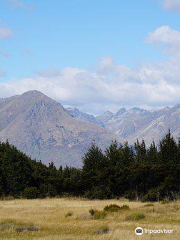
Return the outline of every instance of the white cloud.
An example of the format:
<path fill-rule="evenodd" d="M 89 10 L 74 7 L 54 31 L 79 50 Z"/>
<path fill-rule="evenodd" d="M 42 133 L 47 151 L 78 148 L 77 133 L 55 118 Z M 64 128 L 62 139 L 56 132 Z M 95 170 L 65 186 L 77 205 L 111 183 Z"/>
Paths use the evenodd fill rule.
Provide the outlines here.
<path fill-rule="evenodd" d="M 180 58 L 180 32 L 173 29 L 168 26 L 163 26 L 159 28 L 154 32 L 149 34 L 148 41 L 149 42 L 155 44 L 159 44 L 164 46 L 165 47 L 165 51 L 169 53 L 174 57 L 175 55 L 175 57 L 179 56 Z"/>
<path fill-rule="evenodd" d="M 168 10 L 180 11 L 180 0 L 164 0 L 163 3 L 163 7 Z"/>
<path fill-rule="evenodd" d="M 9 0 L 10 3 L 13 8 L 21 9 L 30 10 L 30 11 L 34 9 L 34 5 L 32 4 L 28 4 L 21 0 Z"/>
<path fill-rule="evenodd" d="M 2 39 L 6 39 L 12 37 L 12 30 L 9 28 L 5 27 L 1 27 L 0 30 L 0 38 Z"/>
<path fill-rule="evenodd" d="M 79 107 L 82 111 L 91 112 L 96 114 L 108 110 L 116 110 L 122 106 L 129 107 L 138 106 L 143 107 L 145 106 L 151 108 L 180 103 L 180 42 L 180 32 L 174 30 L 167 26 L 164 26 L 149 34 L 148 41 L 150 43 L 161 45 L 171 55 L 167 61 L 157 63 L 141 64 L 137 69 L 132 69 L 122 65 L 117 64 L 112 57 L 104 57 L 93 72 L 82 69 L 68 67 L 62 70 L 51 68 L 44 71 L 37 71 L 37 75 L 31 78 L 17 79 L 2 83 L 0 83 L 0 94 L 2 98 L 11 95 L 20 94 L 26 91 L 35 89 L 40 91 L 64 104 Z"/>
<path fill-rule="evenodd" d="M 172 44 L 180 44 L 180 32 L 179 32 L 175 30 L 174 30 L 168 26 L 163 26 L 159 28 L 155 31 L 156 32 L 150 33 L 149 38 L 148 37 L 149 42 L 155 43 Z"/>

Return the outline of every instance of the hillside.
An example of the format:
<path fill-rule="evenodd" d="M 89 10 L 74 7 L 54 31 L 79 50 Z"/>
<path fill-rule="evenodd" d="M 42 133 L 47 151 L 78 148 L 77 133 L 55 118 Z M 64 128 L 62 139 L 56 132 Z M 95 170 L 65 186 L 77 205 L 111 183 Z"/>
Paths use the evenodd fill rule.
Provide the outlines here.
<path fill-rule="evenodd" d="M 73 117 L 77 119 L 89 122 L 100 126 L 101 127 L 105 127 L 104 124 L 95 117 L 92 115 L 85 113 L 81 112 L 80 110 L 76 108 L 75 108 L 70 107 L 66 108 L 67 112 Z"/>

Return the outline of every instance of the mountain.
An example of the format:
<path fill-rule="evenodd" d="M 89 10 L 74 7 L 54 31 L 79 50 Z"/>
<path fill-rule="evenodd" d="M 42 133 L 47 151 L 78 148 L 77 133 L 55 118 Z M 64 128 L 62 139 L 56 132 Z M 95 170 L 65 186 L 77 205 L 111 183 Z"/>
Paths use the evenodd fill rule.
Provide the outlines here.
<path fill-rule="evenodd" d="M 140 123 L 139 125 L 140 118 L 142 122 L 143 121 L 147 121 L 150 120 L 149 117 L 149 112 L 145 110 L 137 108 L 133 108 L 129 110 L 124 109 L 126 108 L 121 108 L 118 112 L 114 114 L 110 113 L 107 114 L 107 112 L 104 114 L 98 117 L 98 120 L 103 122 L 105 128 L 114 133 L 117 135 L 122 136 L 124 139 L 129 140 L 129 137 L 137 131 L 137 127 L 138 129 L 141 125 Z"/>
<path fill-rule="evenodd" d="M 142 140 L 144 139 L 148 145 L 154 140 L 157 144 L 161 138 L 162 139 L 169 129 L 170 129 L 173 136 L 178 139 L 180 132 L 180 105 L 177 105 L 173 107 L 167 107 L 159 110 L 153 111 L 148 111 L 143 109 L 137 108 L 133 108 L 129 110 L 122 108 L 118 112 L 114 114 L 110 113 L 106 113 L 102 115 L 97 117 L 98 120 L 102 122 L 107 130 L 121 137 L 126 140 L 131 144 L 135 142 L 137 139 Z"/>
<path fill-rule="evenodd" d="M 71 107 L 67 107 L 69 108 L 66 108 L 67 112 L 73 117 L 77 119 L 89 122 L 94 124 L 99 125 L 99 126 L 104 128 L 105 127 L 103 123 L 97 119 L 92 115 L 85 113 L 81 112 L 79 109 Z"/>
<path fill-rule="evenodd" d="M 53 161 L 56 166 L 64 165 L 78 166 L 78 167 L 82 165 L 81 158 L 86 150 L 87 151 L 93 140 L 101 147 L 104 148 L 113 140 L 117 139 L 122 141 L 122 139 L 115 136 L 104 129 L 94 124 L 80 120 L 74 118 L 65 110 L 61 104 L 51 99 L 40 92 L 36 91 L 30 91 L 18 96 L 4 99 L 0 99 L 0 140 L 5 141 L 8 139 L 10 143 L 14 144 L 18 149 L 38 160 L 42 160 L 43 163 L 48 164 L 48 162 Z"/>
<path fill-rule="evenodd" d="M 121 142 L 127 140 L 130 144 L 134 143 L 137 139 L 141 140 L 144 139 L 148 145 L 153 141 L 157 142 L 170 130 L 174 137 L 178 139 L 180 135 L 180 104 L 173 107 L 167 107 L 159 110 L 151 111 L 138 108 L 127 109 L 122 108 L 115 114 L 109 111 L 98 117 L 84 113 L 75 108 L 70 108 L 66 109 L 59 103 L 51 99 L 40 92 L 36 91 L 29 91 L 19 96 L 15 96 L 4 99 L 0 99 L 0 141 L 6 141 L 7 139 L 19 149 L 32 157 L 41 161 L 46 164 L 52 160 L 56 166 L 65 165 L 81 167 L 82 163 L 81 158 L 90 146 L 93 140 L 103 149 L 113 140 Z"/>
<path fill-rule="evenodd" d="M 157 144 L 161 138 L 162 139 L 168 131 L 170 129 L 173 136 L 177 139 L 180 137 L 180 104 L 173 107 L 166 107 L 162 109 L 151 111 L 145 110 L 137 107 L 130 109 L 121 108 L 117 112 L 113 114 L 112 112 L 108 111 L 103 114 L 94 118 L 103 125 L 107 131 L 112 133 L 122 138 L 127 141 L 132 145 L 137 139 L 146 141 L 147 145 L 151 144 L 154 140 Z M 74 117 L 76 118 L 80 117 L 75 114 L 74 113 Z M 83 120 L 89 121 L 88 117 Z"/>

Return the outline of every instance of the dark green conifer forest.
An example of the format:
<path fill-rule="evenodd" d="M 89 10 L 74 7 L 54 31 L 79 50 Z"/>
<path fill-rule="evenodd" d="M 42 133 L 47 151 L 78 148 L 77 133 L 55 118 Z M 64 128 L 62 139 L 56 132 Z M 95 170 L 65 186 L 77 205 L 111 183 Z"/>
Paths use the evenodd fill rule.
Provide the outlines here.
<path fill-rule="evenodd" d="M 52 162 L 47 166 L 41 163 L 31 159 L 8 143 L 0 143 L 0 197 L 28 198 L 29 199 L 37 198 L 69 196 L 86 197 L 90 199 L 106 199 L 124 197 L 130 200 L 149 201 L 158 201 L 163 200 L 174 201 L 180 198 L 180 139 L 177 143 L 169 132 L 160 142 L 157 147 L 154 142 L 148 148 L 143 140 L 142 142 L 137 141 L 133 146 L 129 146 L 127 142 L 123 145 L 113 141 L 110 146 L 104 152 L 93 143 L 91 147 L 83 158 L 83 165 L 81 169 L 70 167 L 61 168 L 57 169 Z"/>

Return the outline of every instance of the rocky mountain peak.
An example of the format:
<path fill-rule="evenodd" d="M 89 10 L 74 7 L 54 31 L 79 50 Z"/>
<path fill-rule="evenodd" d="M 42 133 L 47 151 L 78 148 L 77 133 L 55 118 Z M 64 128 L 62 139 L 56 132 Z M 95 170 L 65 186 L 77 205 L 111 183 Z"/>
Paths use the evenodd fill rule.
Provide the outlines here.
<path fill-rule="evenodd" d="M 61 104 L 55 101 L 38 91 L 30 91 L 9 100 L 9 99 L 2 105 L 0 101 L 0 141 L 6 141 L 7 139 L 19 149 L 34 158 L 48 164 L 48 162 L 53 161 L 58 166 L 62 165 L 81 166 L 82 156 L 90 146 L 94 139 L 101 148 L 105 148 L 111 141 L 119 138 L 100 127 L 95 124 L 90 123 L 86 121 L 79 120 L 73 117 L 65 110 Z M 95 116 L 90 116 L 96 121 Z"/>
<path fill-rule="evenodd" d="M 122 108 L 120 109 L 119 109 L 117 113 L 116 112 L 115 117 L 119 117 L 125 113 L 127 111 L 126 108 Z"/>

